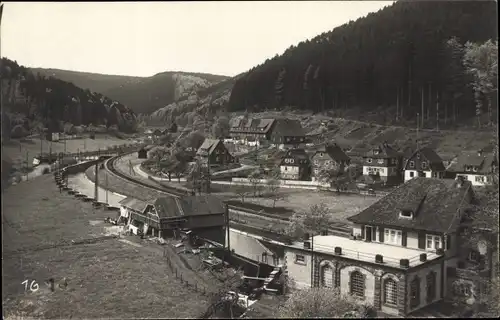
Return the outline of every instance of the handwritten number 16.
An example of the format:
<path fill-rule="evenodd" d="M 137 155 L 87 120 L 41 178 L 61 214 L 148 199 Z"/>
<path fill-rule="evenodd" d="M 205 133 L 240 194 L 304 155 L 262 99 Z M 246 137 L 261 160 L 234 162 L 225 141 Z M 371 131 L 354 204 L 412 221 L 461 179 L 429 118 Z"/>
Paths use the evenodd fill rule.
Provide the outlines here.
<path fill-rule="evenodd" d="M 34 280 L 32 280 L 29 286 L 29 290 L 32 292 L 34 292 L 38 291 L 39 287 L 38 283 Z M 28 291 L 28 284 L 29 280 L 28 279 L 24 281 L 20 284 L 24 284 L 25 288 L 25 291 Z"/>

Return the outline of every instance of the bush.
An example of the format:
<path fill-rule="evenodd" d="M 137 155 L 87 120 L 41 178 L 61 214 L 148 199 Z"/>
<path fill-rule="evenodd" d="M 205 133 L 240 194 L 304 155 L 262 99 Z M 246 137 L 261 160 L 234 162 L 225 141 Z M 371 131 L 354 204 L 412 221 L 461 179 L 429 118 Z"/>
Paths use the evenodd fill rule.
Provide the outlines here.
<path fill-rule="evenodd" d="M 11 134 L 11 138 L 22 138 L 28 136 L 29 132 L 22 126 L 24 125 L 16 125 L 12 130 L 10 136 Z"/>

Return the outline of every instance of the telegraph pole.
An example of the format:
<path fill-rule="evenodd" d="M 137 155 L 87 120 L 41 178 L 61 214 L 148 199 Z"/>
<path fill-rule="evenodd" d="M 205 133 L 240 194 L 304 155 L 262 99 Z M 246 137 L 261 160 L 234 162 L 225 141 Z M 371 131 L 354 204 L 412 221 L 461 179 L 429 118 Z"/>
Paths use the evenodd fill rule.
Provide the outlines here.
<path fill-rule="evenodd" d="M 98 163 L 96 163 L 95 166 L 95 200 L 97 203 L 98 199 Z"/>
<path fill-rule="evenodd" d="M 106 202 L 109 206 L 108 197 L 108 176 L 106 172 L 105 176 L 106 190 Z"/>
<path fill-rule="evenodd" d="M 228 261 L 231 254 L 230 239 L 230 228 L 229 209 L 227 203 L 225 206 L 226 226 L 227 241 L 228 257 Z"/>

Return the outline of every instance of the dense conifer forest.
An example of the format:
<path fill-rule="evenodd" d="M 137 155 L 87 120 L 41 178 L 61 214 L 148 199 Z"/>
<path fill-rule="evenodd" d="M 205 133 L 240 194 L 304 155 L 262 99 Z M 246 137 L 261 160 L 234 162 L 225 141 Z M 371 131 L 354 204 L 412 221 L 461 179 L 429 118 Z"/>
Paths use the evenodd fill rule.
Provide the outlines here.
<path fill-rule="evenodd" d="M 415 120 L 418 112 L 426 123 L 438 119 L 446 118 L 449 122 L 484 114 L 489 123 L 495 120 L 496 105 L 497 33 L 497 10 L 495 1 L 398 1 L 392 5 L 297 45 L 253 68 L 244 76 L 237 80 L 233 88 L 228 105 L 230 111 L 278 109 L 288 106 L 317 112 L 346 110 L 358 107 L 361 112 L 381 109 L 391 110 L 390 117 L 400 121 Z"/>

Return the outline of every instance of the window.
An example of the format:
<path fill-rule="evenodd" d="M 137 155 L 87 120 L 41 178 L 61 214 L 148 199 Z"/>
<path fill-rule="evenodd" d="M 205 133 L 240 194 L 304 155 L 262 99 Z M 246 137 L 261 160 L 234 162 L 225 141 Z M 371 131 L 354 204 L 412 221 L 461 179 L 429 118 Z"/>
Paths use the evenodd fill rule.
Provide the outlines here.
<path fill-rule="evenodd" d="M 386 304 L 393 305 L 397 305 L 397 283 L 394 279 L 390 278 L 386 278 L 384 281 L 383 290 L 384 288 L 384 303 Z"/>
<path fill-rule="evenodd" d="M 314 164 L 317 165 L 319 165 L 319 161 L 318 160 L 314 160 Z"/>
<path fill-rule="evenodd" d="M 421 166 L 424 170 L 425 169 L 427 168 L 427 162 L 423 161 L 421 164 Z"/>
<path fill-rule="evenodd" d="M 414 176 L 414 172 L 412 171 L 410 171 L 410 177 L 413 178 Z"/>
<path fill-rule="evenodd" d="M 468 259 L 468 260 L 474 262 L 478 262 L 480 260 L 480 256 L 479 252 L 475 251 L 476 250 L 472 250 L 469 252 Z"/>
<path fill-rule="evenodd" d="M 321 286 L 329 288 L 333 288 L 333 270 L 330 265 L 327 264 L 321 267 Z"/>
<path fill-rule="evenodd" d="M 374 150 L 374 154 L 377 155 L 379 154 L 379 150 Z"/>
<path fill-rule="evenodd" d="M 291 159 L 289 160 L 292 165 L 294 163 L 294 159 Z"/>
<path fill-rule="evenodd" d="M 415 162 L 413 161 L 411 161 L 409 162 L 410 168 L 414 168 L 415 166 Z"/>
<path fill-rule="evenodd" d="M 367 163 L 372 163 L 372 159 L 371 158 L 367 158 Z"/>
<path fill-rule="evenodd" d="M 402 231 L 398 230 L 390 229 L 385 229 L 385 233 L 384 242 L 386 243 L 390 243 L 398 245 L 402 245 Z"/>
<path fill-rule="evenodd" d="M 323 157 L 323 152 L 320 152 L 320 157 Z"/>
<path fill-rule="evenodd" d="M 466 283 L 463 283 L 456 285 L 454 289 L 456 295 L 464 297 L 469 297 L 471 294 L 471 288 L 470 284 Z"/>
<path fill-rule="evenodd" d="M 427 249 L 436 250 L 440 248 L 442 248 L 441 242 L 441 238 L 440 236 L 432 235 L 426 235 L 426 247 Z"/>
<path fill-rule="evenodd" d="M 295 257 L 295 262 L 301 264 L 306 264 L 305 256 L 303 255 L 299 255 L 298 253 Z"/>
<path fill-rule="evenodd" d="M 465 170 L 466 168 L 466 171 L 471 171 L 471 166 L 466 166 Z"/>
<path fill-rule="evenodd" d="M 473 167 L 473 171 L 476 172 L 477 172 L 478 168 L 477 167 Z"/>
<path fill-rule="evenodd" d="M 410 304 L 412 308 L 413 308 L 417 307 L 420 303 L 420 281 L 418 277 L 416 277 L 411 281 L 410 286 Z"/>
<path fill-rule="evenodd" d="M 330 162 L 332 161 L 329 160 L 325 161 L 324 165 L 325 164 L 327 166 L 328 166 L 332 163 Z"/>
<path fill-rule="evenodd" d="M 378 161 L 378 164 L 383 164 L 384 163 L 384 159 L 378 159 L 377 163 Z"/>
<path fill-rule="evenodd" d="M 438 177 L 438 173 L 437 172 L 433 172 L 432 175 L 435 179 L 436 178 Z"/>
<path fill-rule="evenodd" d="M 285 166 L 284 169 L 286 171 L 288 171 L 288 167 Z"/>
<path fill-rule="evenodd" d="M 476 182 L 480 182 L 484 183 L 485 179 L 485 177 L 483 176 L 476 176 L 475 179 Z"/>
<path fill-rule="evenodd" d="M 426 278 L 427 288 L 427 302 L 432 302 L 436 297 L 436 273 L 434 272 L 429 272 L 429 273 Z"/>
<path fill-rule="evenodd" d="M 364 277 L 362 273 L 358 271 L 353 271 L 350 276 L 350 293 L 358 297 L 364 297 L 365 295 L 365 281 Z"/>
<path fill-rule="evenodd" d="M 400 213 L 400 217 L 409 218 L 413 218 L 413 215 L 412 211 L 408 210 L 401 210 Z"/>

